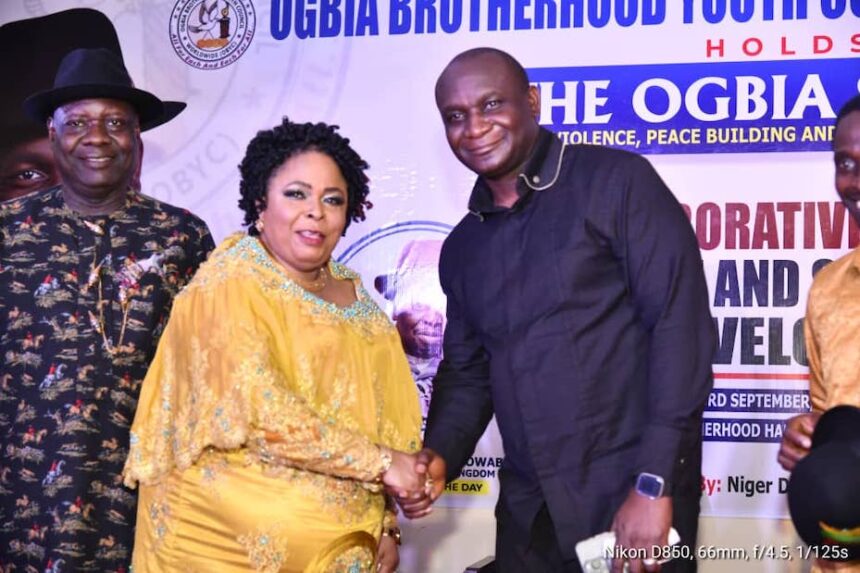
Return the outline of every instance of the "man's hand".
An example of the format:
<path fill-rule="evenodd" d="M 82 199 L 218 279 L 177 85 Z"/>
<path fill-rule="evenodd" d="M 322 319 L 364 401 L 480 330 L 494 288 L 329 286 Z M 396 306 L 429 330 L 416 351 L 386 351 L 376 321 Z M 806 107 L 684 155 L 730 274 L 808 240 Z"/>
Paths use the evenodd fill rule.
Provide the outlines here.
<path fill-rule="evenodd" d="M 632 489 L 614 517 L 612 528 L 616 535 L 616 546 L 627 549 L 642 548 L 650 555 L 653 546 L 665 546 L 668 542 L 668 536 L 672 521 L 672 501 L 670 497 L 664 496 L 653 500 L 639 494 Z M 636 559 L 628 561 L 631 573 L 660 571 L 660 564 L 649 559 L 643 560 Z M 613 573 L 620 573 L 623 569 L 624 559 L 614 559 L 612 566 Z"/>
<path fill-rule="evenodd" d="M 399 564 L 399 551 L 395 540 L 391 537 L 386 535 L 382 535 L 379 542 L 374 570 L 380 573 L 395 573 Z"/>
<path fill-rule="evenodd" d="M 809 453 L 812 442 L 812 435 L 821 413 L 817 412 L 811 412 L 792 417 L 787 422 L 777 459 L 778 463 L 787 471 L 792 471 L 798 462 Z"/>
<path fill-rule="evenodd" d="M 394 496 L 404 515 L 411 520 L 425 516 L 432 512 L 432 504 L 444 492 L 445 482 L 446 464 L 443 458 L 429 448 L 425 448 L 416 455 L 415 473 L 427 475 L 423 491 L 406 496 L 400 495 L 396 491 Z"/>

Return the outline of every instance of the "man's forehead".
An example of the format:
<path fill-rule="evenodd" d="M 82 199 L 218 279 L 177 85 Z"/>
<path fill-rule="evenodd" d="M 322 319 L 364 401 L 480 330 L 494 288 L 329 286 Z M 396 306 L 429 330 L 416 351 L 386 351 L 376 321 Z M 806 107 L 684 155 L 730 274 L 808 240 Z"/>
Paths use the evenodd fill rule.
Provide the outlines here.
<path fill-rule="evenodd" d="M 856 146 L 860 140 L 860 110 L 845 115 L 841 120 L 836 128 L 834 135 L 834 145 L 838 147 L 843 145 L 846 146 Z"/>
<path fill-rule="evenodd" d="M 477 96 L 481 92 L 513 88 L 517 84 L 509 67 L 502 59 L 491 54 L 474 56 L 461 60 L 452 61 L 440 77 L 436 90 L 437 100 L 440 104 L 458 92 L 462 95 Z"/>
<path fill-rule="evenodd" d="M 23 162 L 34 162 L 52 158 L 52 151 L 48 140 L 43 134 L 42 136 L 6 146 L 0 146 L 0 169 L 7 165 Z"/>
<path fill-rule="evenodd" d="M 55 113 L 59 112 L 65 115 L 78 113 L 85 114 L 123 113 L 137 117 L 137 113 L 134 107 L 126 101 L 110 98 L 85 98 L 64 103 L 55 110 Z"/>
<path fill-rule="evenodd" d="M 493 53 L 482 53 L 454 59 L 445 69 L 440 77 L 444 81 L 449 81 L 466 75 L 470 76 L 493 77 L 501 75 L 507 75 L 510 71 L 510 65 L 502 58 L 498 55 Z"/>

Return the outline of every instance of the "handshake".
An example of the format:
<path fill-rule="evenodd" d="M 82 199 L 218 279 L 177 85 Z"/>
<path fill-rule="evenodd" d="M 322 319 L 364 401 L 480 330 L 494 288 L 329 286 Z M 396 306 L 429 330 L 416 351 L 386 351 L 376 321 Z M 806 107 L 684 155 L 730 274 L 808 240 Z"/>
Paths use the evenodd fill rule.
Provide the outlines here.
<path fill-rule="evenodd" d="M 394 498 L 405 516 L 410 519 L 420 518 L 429 514 L 432 510 L 432 505 L 444 490 L 446 467 L 444 459 L 432 450 L 426 448 L 415 454 L 394 450 L 387 451 L 391 456 L 391 464 L 381 477 L 386 492 Z"/>

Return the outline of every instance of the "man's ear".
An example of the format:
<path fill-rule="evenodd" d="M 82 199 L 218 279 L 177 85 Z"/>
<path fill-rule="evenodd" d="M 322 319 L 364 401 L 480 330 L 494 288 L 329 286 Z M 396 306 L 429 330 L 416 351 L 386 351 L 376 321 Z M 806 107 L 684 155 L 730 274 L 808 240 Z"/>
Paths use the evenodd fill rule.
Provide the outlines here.
<path fill-rule="evenodd" d="M 537 87 L 533 85 L 530 85 L 527 94 L 527 98 L 530 110 L 532 114 L 536 121 L 540 120 L 539 119 L 540 111 L 540 93 Z"/>
<path fill-rule="evenodd" d="M 48 135 L 49 141 L 54 142 L 56 135 L 56 131 L 54 127 L 54 123 L 53 116 L 49 116 L 46 121 L 46 126 L 48 131 Z"/>

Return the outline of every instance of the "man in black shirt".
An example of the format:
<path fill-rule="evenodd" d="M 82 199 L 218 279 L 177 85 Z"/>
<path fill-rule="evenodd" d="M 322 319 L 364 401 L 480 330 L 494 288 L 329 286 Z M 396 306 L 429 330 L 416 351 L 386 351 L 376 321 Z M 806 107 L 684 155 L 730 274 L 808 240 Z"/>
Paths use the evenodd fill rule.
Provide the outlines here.
<path fill-rule="evenodd" d="M 676 527 L 685 546 L 695 547 L 700 491 L 701 415 L 712 386 L 711 359 L 716 340 L 696 238 L 679 203 L 646 160 L 635 154 L 600 147 L 567 145 L 538 125 L 539 94 L 516 59 L 498 49 L 480 48 L 458 54 L 444 70 L 436 85 L 436 98 L 450 147 L 459 160 L 478 175 L 465 216 L 443 244 L 439 275 L 448 303 L 443 359 L 434 383 L 422 464 L 435 479 L 446 464 L 448 481 L 457 476 L 494 413 L 501 431 L 506 457 L 500 472 L 501 491 L 497 509 L 497 565 L 500 571 L 579 571 L 574 544 L 603 531 L 614 530 L 620 547 L 648 549 L 666 544 L 670 525 Z M 407 516 L 419 517 L 428 511 L 430 497 L 401 503 Z M 661 566 L 650 558 L 628 560 L 631 571 L 657 571 Z M 676 560 L 662 570 L 695 570 L 695 560 Z"/>

